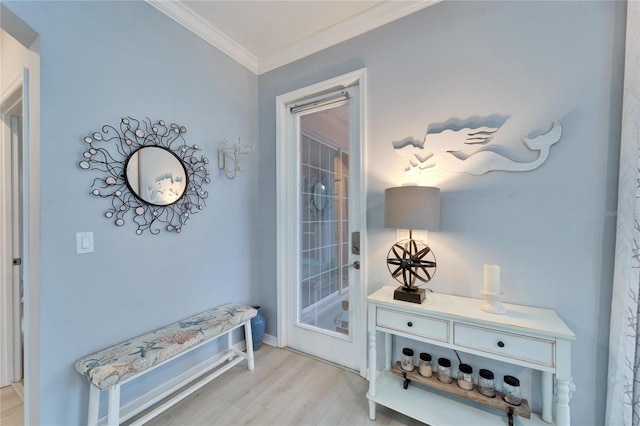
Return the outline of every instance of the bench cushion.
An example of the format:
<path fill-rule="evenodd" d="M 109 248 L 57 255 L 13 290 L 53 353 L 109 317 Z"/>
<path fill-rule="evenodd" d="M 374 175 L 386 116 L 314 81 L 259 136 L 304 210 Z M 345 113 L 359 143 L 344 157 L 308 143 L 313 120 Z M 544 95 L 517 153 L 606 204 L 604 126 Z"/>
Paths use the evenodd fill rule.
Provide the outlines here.
<path fill-rule="evenodd" d="M 234 304 L 228 304 L 201 313 L 181 321 L 166 326 L 117 345 L 100 351 L 80 359 L 75 366 L 77 371 L 81 374 L 91 383 L 102 390 L 108 389 L 114 385 L 197 345 L 215 337 L 256 316 L 257 312 L 255 308 Z"/>

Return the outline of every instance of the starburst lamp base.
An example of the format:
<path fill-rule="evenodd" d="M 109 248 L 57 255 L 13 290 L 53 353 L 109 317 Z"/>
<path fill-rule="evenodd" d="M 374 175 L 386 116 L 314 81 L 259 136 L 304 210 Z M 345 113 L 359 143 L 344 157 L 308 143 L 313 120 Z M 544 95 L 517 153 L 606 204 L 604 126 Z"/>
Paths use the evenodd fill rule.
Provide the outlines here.
<path fill-rule="evenodd" d="M 415 303 L 423 303 L 426 298 L 426 290 L 417 286 L 416 283 L 425 284 L 429 282 L 435 273 L 436 265 L 435 257 L 430 248 L 420 241 L 411 239 L 398 242 L 391 247 L 387 257 L 387 265 L 392 277 L 402 285 L 394 290 L 394 299 Z"/>
<path fill-rule="evenodd" d="M 417 303 L 423 303 L 426 297 L 426 293 L 425 289 L 413 287 L 409 288 L 404 286 L 400 286 L 395 289 L 394 294 L 394 299 L 408 302 Z"/>

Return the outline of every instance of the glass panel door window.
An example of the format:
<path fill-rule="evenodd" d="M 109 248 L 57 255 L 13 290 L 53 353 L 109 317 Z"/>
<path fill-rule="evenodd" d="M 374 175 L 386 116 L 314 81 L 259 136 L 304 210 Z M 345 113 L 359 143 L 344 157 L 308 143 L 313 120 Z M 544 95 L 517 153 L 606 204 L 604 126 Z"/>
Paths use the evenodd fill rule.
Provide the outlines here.
<path fill-rule="evenodd" d="M 337 143 L 306 130 L 304 118 L 314 119 L 306 115 L 301 121 L 302 134 L 300 138 L 300 213 L 300 280 L 297 293 L 298 303 L 298 324 L 319 329 L 325 332 L 349 336 L 350 315 L 349 308 L 349 284 L 347 267 L 349 256 L 348 184 L 349 176 L 349 161 L 348 146 L 342 147 Z"/>

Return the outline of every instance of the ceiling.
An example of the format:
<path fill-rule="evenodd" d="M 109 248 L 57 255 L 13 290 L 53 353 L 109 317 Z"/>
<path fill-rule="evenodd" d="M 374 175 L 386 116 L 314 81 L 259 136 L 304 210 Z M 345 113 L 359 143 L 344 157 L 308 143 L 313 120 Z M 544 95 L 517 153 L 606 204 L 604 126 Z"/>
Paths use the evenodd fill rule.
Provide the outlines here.
<path fill-rule="evenodd" d="M 147 0 L 147 2 L 257 74 L 266 72 L 351 38 L 432 5 L 441 0 L 250 0 L 211 0 L 207 1 L 177 0 Z"/>

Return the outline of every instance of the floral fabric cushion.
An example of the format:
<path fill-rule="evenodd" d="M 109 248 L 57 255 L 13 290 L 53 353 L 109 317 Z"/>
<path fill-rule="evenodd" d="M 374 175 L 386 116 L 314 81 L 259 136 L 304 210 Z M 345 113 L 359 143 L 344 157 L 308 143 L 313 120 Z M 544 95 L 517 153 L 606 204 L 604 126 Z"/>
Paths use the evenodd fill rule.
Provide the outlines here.
<path fill-rule="evenodd" d="M 99 389 L 104 390 L 159 363 L 168 359 L 207 340 L 211 339 L 256 316 L 257 312 L 255 308 L 234 304 L 229 304 L 203 312 L 186 319 L 166 326 L 117 345 L 100 351 L 80 359 L 75 366 L 77 371 Z"/>

